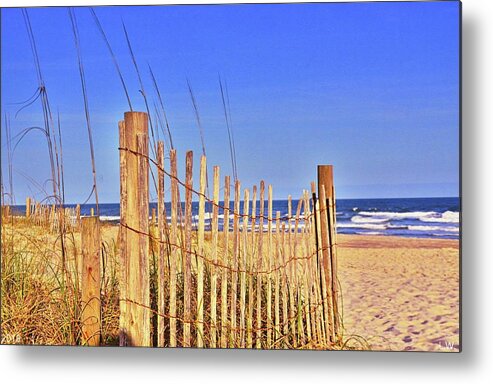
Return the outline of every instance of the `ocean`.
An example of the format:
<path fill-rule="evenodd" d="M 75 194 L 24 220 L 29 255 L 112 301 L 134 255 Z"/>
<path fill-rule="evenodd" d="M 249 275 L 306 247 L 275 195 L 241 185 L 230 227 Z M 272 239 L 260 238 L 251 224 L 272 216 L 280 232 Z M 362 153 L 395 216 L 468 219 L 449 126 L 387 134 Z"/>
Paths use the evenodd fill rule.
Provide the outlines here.
<path fill-rule="evenodd" d="M 436 238 L 459 239 L 459 209 L 460 205 L 459 198 L 389 198 L 387 199 L 337 199 L 336 203 L 337 213 L 336 217 L 338 233 L 345 234 L 413 237 L 424 238 Z M 104 203 L 100 205 L 100 217 L 102 221 L 119 222 L 119 204 Z M 273 200 L 274 217 L 276 211 L 280 211 L 282 217 L 287 217 L 288 211 L 288 200 Z M 81 207 L 81 215 L 89 215 L 91 208 L 95 208 L 95 204 L 86 204 Z M 198 202 L 193 202 L 192 209 L 195 221 L 197 219 L 198 209 Z M 13 212 L 19 214 L 23 214 L 26 206 L 15 206 Z M 221 208 L 219 214 L 219 227 L 222 229 L 224 215 Z M 296 211 L 297 201 L 293 200 L 293 215 Z M 206 212 L 211 212 L 212 208 L 210 204 L 206 204 Z M 211 213 L 206 213 L 206 221 L 210 223 Z M 150 208 L 157 208 L 157 203 L 151 203 Z M 170 209 L 170 204 L 166 203 L 166 208 L 169 215 Z M 259 205 L 257 201 L 257 217 L 259 214 Z M 240 210 L 242 211 L 243 203 L 241 203 Z M 70 208 L 75 205 L 66 205 Z M 267 223 L 263 222 L 265 229 Z M 230 207 L 233 209 L 233 202 Z"/>

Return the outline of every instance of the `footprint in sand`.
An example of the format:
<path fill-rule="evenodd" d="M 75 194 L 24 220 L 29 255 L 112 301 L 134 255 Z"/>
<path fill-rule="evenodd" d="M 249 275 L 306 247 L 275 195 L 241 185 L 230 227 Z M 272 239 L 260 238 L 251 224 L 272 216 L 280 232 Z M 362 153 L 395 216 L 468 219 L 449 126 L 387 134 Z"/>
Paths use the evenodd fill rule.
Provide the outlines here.
<path fill-rule="evenodd" d="M 402 340 L 407 343 L 411 342 L 412 340 L 411 336 L 405 336 Z"/>

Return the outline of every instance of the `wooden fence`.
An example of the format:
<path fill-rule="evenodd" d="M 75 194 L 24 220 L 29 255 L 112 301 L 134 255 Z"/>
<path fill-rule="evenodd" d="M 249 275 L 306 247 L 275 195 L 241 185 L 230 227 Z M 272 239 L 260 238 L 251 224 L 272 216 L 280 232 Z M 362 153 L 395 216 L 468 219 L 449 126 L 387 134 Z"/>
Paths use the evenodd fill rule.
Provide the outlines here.
<path fill-rule="evenodd" d="M 311 191 L 303 190 L 297 200 L 288 197 L 285 216 L 274 210 L 273 187 L 262 182 L 250 189 L 224 175 L 221 183 L 220 167 L 213 166 L 212 187 L 208 187 L 207 158 L 201 155 L 198 187 L 194 187 L 193 168 L 194 157 L 191 151 L 185 153 L 185 181 L 178 179 L 178 157 L 175 150 L 171 150 L 166 164 L 163 141 L 156 144 L 156 159 L 149 157 L 148 115 L 141 112 L 127 112 L 123 121 L 119 121 L 120 180 L 119 282 L 120 294 L 120 346 L 133 346 L 289 349 L 331 349 L 341 344 L 342 333 L 340 295 L 337 277 L 336 212 L 332 165 L 318 165 L 318 185 L 312 182 Z M 26 198 L 26 220 L 58 230 L 61 224 L 81 231 L 82 261 L 81 308 L 82 340 L 85 345 L 99 345 L 101 321 L 101 238 L 99 216 L 81 218 L 80 207 L 68 208 L 43 205 Z M 149 172 L 158 195 L 157 210 L 149 214 Z M 192 202 L 198 200 L 198 212 L 194 212 Z M 9 209 L 2 209 L 2 215 L 10 215 Z"/>
<path fill-rule="evenodd" d="M 120 140 L 121 212 L 120 227 L 120 346 L 133 346 L 236 348 L 331 348 L 340 342 L 341 332 L 337 263 L 335 220 L 335 199 L 331 166 L 318 166 L 318 190 L 313 182 L 310 193 L 304 190 L 297 201 L 288 198 L 287 216 L 273 210 L 273 188 L 261 181 L 259 187 L 243 188 L 237 179 L 232 186 L 228 175 L 221 184 L 220 167 L 213 167 L 212 199 L 208 196 L 207 159 L 201 156 L 198 188 L 193 188 L 193 152 L 186 152 L 184 182 L 178 178 L 177 152 L 170 150 L 169 163 L 165 165 L 164 144 L 159 141 L 156 149 L 157 159 L 152 159 L 149 154 L 147 113 L 129 111 L 119 124 Z M 149 173 L 151 169 L 157 190 L 157 218 L 149 221 Z M 198 199 L 198 214 L 194 215 L 191 203 Z"/>
<path fill-rule="evenodd" d="M 53 232 L 59 232 L 62 226 L 65 231 L 75 230 L 79 230 L 81 225 L 81 216 L 80 205 L 76 205 L 75 207 L 65 207 L 58 205 L 45 203 L 37 201 L 30 197 L 26 197 L 25 214 L 25 220 L 31 224 L 32 224 L 46 228 Z M 8 219 L 13 214 L 9 206 L 4 206 L 2 209 L 4 219 Z"/>

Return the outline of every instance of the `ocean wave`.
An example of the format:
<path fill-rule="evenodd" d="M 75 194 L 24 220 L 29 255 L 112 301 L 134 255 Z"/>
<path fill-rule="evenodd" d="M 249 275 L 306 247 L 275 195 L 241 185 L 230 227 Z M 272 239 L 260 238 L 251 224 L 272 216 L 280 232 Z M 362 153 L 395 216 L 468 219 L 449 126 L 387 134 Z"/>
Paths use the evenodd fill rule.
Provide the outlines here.
<path fill-rule="evenodd" d="M 423 217 L 419 220 L 425 222 L 448 223 L 459 223 L 459 216 L 460 216 L 459 212 L 449 211 L 447 211 L 441 214 L 437 214 L 436 216 L 427 217 Z"/>
<path fill-rule="evenodd" d="M 374 217 L 385 218 L 389 220 L 412 219 L 416 219 L 427 218 L 436 217 L 439 213 L 432 211 L 425 211 L 403 212 L 399 212 L 371 211 L 362 211 L 357 213 L 362 216 Z"/>
<path fill-rule="evenodd" d="M 384 224 L 370 224 L 358 223 L 360 224 L 354 223 L 338 223 L 337 226 L 339 228 L 353 228 L 360 229 L 381 230 L 386 230 L 388 226 Z"/>
<path fill-rule="evenodd" d="M 439 233 L 441 234 L 436 233 L 432 233 L 431 236 L 445 238 L 443 237 L 448 237 L 457 238 L 458 236 L 458 234 L 452 233 Z"/>
<path fill-rule="evenodd" d="M 409 230 L 420 231 L 424 231 L 433 232 L 438 231 L 449 232 L 453 232 L 458 233 L 459 231 L 459 227 L 454 227 L 446 226 L 448 227 L 442 226 L 433 226 L 421 225 L 423 226 L 417 225 L 409 225 L 408 228 Z"/>
<path fill-rule="evenodd" d="M 118 221 L 120 220 L 120 216 L 100 216 L 100 221 Z"/>
<path fill-rule="evenodd" d="M 368 231 L 364 232 L 356 232 L 356 234 L 367 235 L 384 235 L 384 233 L 383 232 L 371 231 Z"/>
<path fill-rule="evenodd" d="M 421 231 L 425 231 L 429 233 L 436 232 L 450 232 L 459 233 L 459 227 L 444 226 L 424 225 L 403 225 L 384 223 L 371 223 L 359 222 L 357 223 L 338 223 L 336 227 L 340 228 L 374 230 L 380 231 L 391 230 L 398 230 Z"/>
<path fill-rule="evenodd" d="M 383 218 L 365 217 L 357 215 L 351 218 L 351 221 L 355 223 L 386 223 L 391 219 L 389 218 Z"/>

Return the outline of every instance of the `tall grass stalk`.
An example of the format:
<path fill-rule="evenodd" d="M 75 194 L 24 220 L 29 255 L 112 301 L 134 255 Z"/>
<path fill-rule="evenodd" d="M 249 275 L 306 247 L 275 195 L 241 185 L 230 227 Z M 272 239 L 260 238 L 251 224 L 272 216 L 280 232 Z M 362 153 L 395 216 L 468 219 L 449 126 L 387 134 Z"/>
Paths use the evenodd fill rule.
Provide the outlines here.
<path fill-rule="evenodd" d="M 229 96 L 227 92 L 227 85 L 225 82 L 224 87 L 220 75 L 219 77 L 219 83 L 222 101 L 225 119 L 226 125 L 227 127 L 229 144 L 231 161 L 232 165 L 232 169 L 234 181 L 238 180 L 237 166 L 236 159 L 236 154 L 232 129 L 231 116 L 230 111 Z"/>
<path fill-rule="evenodd" d="M 169 123 L 166 112 L 164 107 L 164 103 L 155 77 L 151 67 L 148 63 L 148 65 L 149 71 L 153 82 L 154 88 L 157 94 L 162 113 L 164 117 L 166 127 L 170 145 L 171 149 L 174 149 L 174 147 L 170 128 Z M 159 119 L 159 114 L 157 113 L 158 117 Z M 157 112 L 157 108 L 156 111 Z"/>
<path fill-rule="evenodd" d="M 92 131 L 87 93 L 87 89 L 83 64 L 80 46 L 80 41 L 76 17 L 71 7 L 68 11 L 71 23 L 77 55 L 80 78 L 83 96 L 84 103 L 85 117 L 88 135 L 90 151 L 93 179 L 93 189 L 95 197 L 97 214 L 99 217 L 99 202 L 97 186 L 96 164 L 95 161 L 94 147 L 92 135 Z"/>
<path fill-rule="evenodd" d="M 119 64 L 113 51 L 111 45 L 95 11 L 91 6 L 90 10 L 94 19 L 96 25 L 98 29 L 101 34 L 111 56 L 114 65 L 117 72 L 125 94 L 128 104 L 130 111 L 133 111 L 132 106 L 127 87 L 122 74 Z"/>

